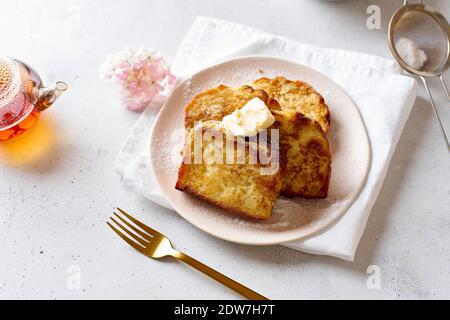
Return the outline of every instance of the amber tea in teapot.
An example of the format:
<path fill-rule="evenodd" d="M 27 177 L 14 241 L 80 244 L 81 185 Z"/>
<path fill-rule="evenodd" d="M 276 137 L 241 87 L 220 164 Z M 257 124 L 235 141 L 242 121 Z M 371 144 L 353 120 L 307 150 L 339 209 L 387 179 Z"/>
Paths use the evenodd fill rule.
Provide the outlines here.
<path fill-rule="evenodd" d="M 42 81 L 37 73 L 30 67 L 24 63 L 6 56 L 0 55 L 0 142 L 11 140 L 21 135 L 33 126 L 37 120 L 41 111 L 49 107 L 67 88 L 67 84 L 61 81 L 57 82 L 53 87 L 43 87 Z"/>

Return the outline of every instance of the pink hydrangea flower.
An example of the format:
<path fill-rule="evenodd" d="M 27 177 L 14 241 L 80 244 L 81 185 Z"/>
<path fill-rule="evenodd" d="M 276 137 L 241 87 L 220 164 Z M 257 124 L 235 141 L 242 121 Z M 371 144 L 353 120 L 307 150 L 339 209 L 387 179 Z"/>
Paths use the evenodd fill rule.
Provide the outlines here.
<path fill-rule="evenodd" d="M 121 102 L 130 110 L 137 111 L 141 111 L 163 92 L 167 90 L 175 83 L 176 77 L 171 73 L 169 68 L 162 56 L 157 51 L 145 48 L 133 49 L 127 46 L 125 49 L 113 55 L 108 56 L 100 68 L 100 75 L 102 79 L 111 81 L 118 86 Z"/>

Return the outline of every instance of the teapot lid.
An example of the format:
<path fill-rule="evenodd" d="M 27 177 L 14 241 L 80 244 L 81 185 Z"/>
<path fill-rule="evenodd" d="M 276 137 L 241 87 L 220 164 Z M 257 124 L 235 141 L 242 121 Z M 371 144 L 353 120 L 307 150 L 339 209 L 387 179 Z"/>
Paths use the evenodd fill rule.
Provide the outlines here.
<path fill-rule="evenodd" d="M 12 59 L 4 55 L 0 55 L 0 106 L 8 102 L 17 95 L 20 88 L 20 76 L 19 69 L 16 62 Z"/>

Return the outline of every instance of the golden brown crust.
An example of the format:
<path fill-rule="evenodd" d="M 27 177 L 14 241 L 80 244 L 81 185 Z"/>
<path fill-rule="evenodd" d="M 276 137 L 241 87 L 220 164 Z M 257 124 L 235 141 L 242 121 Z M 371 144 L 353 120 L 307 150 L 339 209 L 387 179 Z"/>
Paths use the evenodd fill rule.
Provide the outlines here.
<path fill-rule="evenodd" d="M 245 164 L 210 163 L 204 157 L 200 163 L 194 163 L 194 147 L 193 142 L 194 130 L 202 130 L 202 134 L 213 125 L 213 129 L 223 135 L 223 142 L 221 146 L 203 134 L 201 149 L 203 156 L 212 155 L 209 159 L 213 159 L 217 153 L 225 159 L 226 146 L 224 129 L 219 128 L 220 121 L 208 121 L 201 127 L 195 127 L 189 132 L 183 154 L 183 161 L 179 169 L 177 182 L 175 188 L 178 190 L 187 192 L 208 202 L 223 208 L 229 211 L 257 219 L 268 219 L 280 191 L 281 185 L 281 174 L 284 163 L 281 159 L 278 169 L 270 174 L 262 174 L 261 168 L 270 168 L 270 164 L 263 164 L 259 162 L 253 164 L 249 164 L 249 156 L 253 151 L 257 156 L 262 147 L 270 155 L 270 144 L 266 148 L 261 145 L 257 145 L 243 139 L 234 138 L 232 154 L 236 159 L 238 143 L 245 148 Z"/>
<path fill-rule="evenodd" d="M 178 180 L 175 188 L 180 191 L 187 192 L 196 197 L 206 202 L 219 207 L 226 210 L 231 213 L 240 215 L 246 218 L 258 220 L 266 220 L 269 218 L 263 217 L 259 217 L 252 215 L 252 216 L 248 214 L 249 213 L 243 211 L 227 205 L 214 200 L 214 199 L 209 198 L 200 194 L 195 190 L 188 185 L 179 185 Z"/>
<path fill-rule="evenodd" d="M 270 108 L 276 110 L 281 110 L 281 108 L 276 100 L 270 97 L 265 91 L 253 88 L 246 85 L 236 88 L 223 85 L 219 85 L 218 87 L 204 91 L 196 95 L 188 104 L 185 109 L 185 127 L 189 129 L 195 125 L 195 122 L 201 121 L 214 120 L 220 121 L 225 116 L 241 108 L 250 100 L 256 97 L 260 98 Z"/>
<path fill-rule="evenodd" d="M 264 77 L 253 82 L 252 86 L 256 88 L 261 89 L 268 93 L 270 97 L 276 99 L 284 111 L 294 111 L 299 112 L 316 121 L 320 124 L 324 132 L 327 133 L 330 125 L 330 115 L 328 107 L 325 102 L 323 97 L 312 87 L 307 83 L 297 80 L 290 80 L 283 77 L 276 77 L 271 79 Z"/>
<path fill-rule="evenodd" d="M 325 198 L 327 195 L 331 172 L 331 154 L 329 144 L 326 136 L 318 123 L 297 112 L 293 113 L 279 112 L 274 112 L 280 132 L 280 147 L 286 151 L 286 166 L 283 174 L 281 194 L 288 197 L 300 196 L 307 198 Z"/>

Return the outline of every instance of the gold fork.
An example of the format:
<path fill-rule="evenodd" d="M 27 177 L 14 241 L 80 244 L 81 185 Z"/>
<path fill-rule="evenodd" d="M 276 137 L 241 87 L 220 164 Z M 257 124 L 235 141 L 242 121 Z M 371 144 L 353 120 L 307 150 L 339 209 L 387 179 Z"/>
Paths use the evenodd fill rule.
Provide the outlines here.
<path fill-rule="evenodd" d="M 133 217 L 118 207 L 117 210 L 125 216 L 130 221 L 134 223 L 134 225 L 126 220 L 114 211 L 115 217 L 120 220 L 122 224 L 113 217 L 109 218 L 125 233 L 123 233 L 111 223 L 107 222 L 108 226 L 119 236 L 134 248 L 146 256 L 157 259 L 169 256 L 173 257 L 183 262 L 200 271 L 226 286 L 232 289 L 248 299 L 257 300 L 267 300 L 267 298 L 261 295 L 241 284 L 233 280 L 182 252 L 175 250 L 172 245 L 169 239 L 159 232 L 146 225 Z"/>

